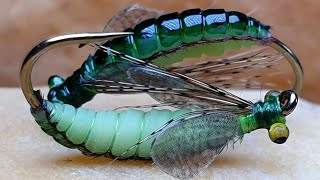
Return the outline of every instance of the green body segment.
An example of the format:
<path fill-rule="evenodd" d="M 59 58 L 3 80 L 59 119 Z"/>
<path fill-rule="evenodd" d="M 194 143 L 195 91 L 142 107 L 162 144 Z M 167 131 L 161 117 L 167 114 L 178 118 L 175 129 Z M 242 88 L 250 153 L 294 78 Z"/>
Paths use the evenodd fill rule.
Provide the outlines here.
<path fill-rule="evenodd" d="M 97 111 L 81 108 L 77 108 L 77 109 L 70 105 L 57 103 L 52 103 L 47 101 L 46 106 L 49 111 L 48 115 L 33 113 L 36 120 L 43 130 L 61 144 L 70 148 L 77 148 L 85 154 L 88 155 L 94 155 L 119 156 L 125 151 L 133 145 L 138 142 L 170 120 L 191 110 L 185 109 L 175 111 L 163 110 L 157 110 L 153 109 L 147 113 L 139 110 L 129 109 L 120 113 L 111 110 L 107 111 Z M 151 145 L 153 138 L 125 154 L 123 158 L 135 157 L 144 158 L 149 158 Z"/>
<path fill-rule="evenodd" d="M 203 53 L 210 55 L 223 55 L 224 51 L 231 49 L 239 49 L 244 46 L 250 46 L 255 43 L 259 43 L 260 40 L 267 41 L 271 36 L 269 32 L 269 26 L 263 24 L 258 21 L 239 12 L 227 12 L 221 9 L 209 9 L 203 11 L 199 9 L 192 9 L 179 13 L 173 13 L 160 16 L 158 19 L 150 19 L 142 22 L 133 29 L 127 29 L 135 34 L 122 38 L 118 38 L 103 44 L 115 50 L 131 56 L 145 60 L 151 60 L 155 65 L 166 66 L 180 61 L 185 57 L 199 56 Z M 51 87 L 48 97 L 48 101 L 70 104 L 76 107 L 79 107 L 86 102 L 90 101 L 97 93 L 96 89 L 83 86 L 80 84 L 93 78 L 108 64 L 123 60 L 98 50 L 92 57 L 90 56 L 78 70 L 61 84 L 61 80 L 56 77 L 50 80 Z M 177 55 L 181 47 L 188 47 Z M 212 42 L 227 42 L 218 45 Z M 165 53 L 167 58 L 162 58 L 161 53 Z M 199 44 L 202 46 L 193 46 Z M 238 41 L 231 41 L 235 39 Z"/>
<path fill-rule="evenodd" d="M 86 155 L 94 155 L 119 156 L 133 145 L 137 143 L 172 119 L 191 111 L 184 109 L 175 111 L 165 110 L 159 110 L 153 109 L 147 113 L 139 110 L 129 109 L 120 113 L 112 110 L 104 111 L 95 111 L 82 108 L 75 108 L 71 105 L 56 103 L 52 103 L 46 100 L 45 107 L 46 111 L 42 110 L 32 113 L 37 122 L 46 133 L 54 138 L 58 142 L 63 145 L 70 148 L 77 148 Z M 237 119 L 240 125 L 235 125 L 232 131 L 237 132 L 237 136 L 241 137 L 245 134 L 257 129 L 265 128 L 269 129 L 272 124 L 279 123 L 285 123 L 285 119 L 281 112 L 278 97 L 270 97 L 264 102 L 258 102 L 253 105 L 252 113 L 240 116 Z M 131 150 L 120 158 L 138 157 L 141 158 L 150 158 L 150 152 L 151 144 L 155 138 L 152 138 L 141 144 L 136 148 Z M 221 126 L 218 122 L 217 127 L 212 128 L 212 131 L 217 131 L 222 132 L 226 131 L 227 126 Z"/>

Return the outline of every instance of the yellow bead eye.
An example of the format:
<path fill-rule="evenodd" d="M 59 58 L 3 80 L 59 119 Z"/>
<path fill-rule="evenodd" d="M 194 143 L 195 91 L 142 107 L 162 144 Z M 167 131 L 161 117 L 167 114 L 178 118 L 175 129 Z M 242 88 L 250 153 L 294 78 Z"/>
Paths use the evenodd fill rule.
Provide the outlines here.
<path fill-rule="evenodd" d="M 289 136 L 289 130 L 287 126 L 285 124 L 281 123 L 276 123 L 272 125 L 269 130 L 269 136 L 270 138 L 274 143 L 281 144 L 285 142 L 286 142 L 286 141 Z"/>

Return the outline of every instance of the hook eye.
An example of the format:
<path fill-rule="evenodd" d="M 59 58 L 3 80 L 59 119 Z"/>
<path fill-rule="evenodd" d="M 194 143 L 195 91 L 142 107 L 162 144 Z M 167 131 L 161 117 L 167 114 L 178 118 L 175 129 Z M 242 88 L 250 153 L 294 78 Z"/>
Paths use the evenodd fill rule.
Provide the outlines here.
<path fill-rule="evenodd" d="M 272 125 L 269 130 L 269 137 L 274 143 L 281 144 L 285 143 L 289 136 L 289 130 L 285 124 L 281 123 L 276 123 Z"/>
<path fill-rule="evenodd" d="M 282 112 L 283 115 L 286 116 L 290 114 L 295 108 L 298 102 L 298 97 L 296 93 L 294 91 L 290 90 L 286 90 L 282 92 L 281 92 L 279 96 L 280 105 Z"/>

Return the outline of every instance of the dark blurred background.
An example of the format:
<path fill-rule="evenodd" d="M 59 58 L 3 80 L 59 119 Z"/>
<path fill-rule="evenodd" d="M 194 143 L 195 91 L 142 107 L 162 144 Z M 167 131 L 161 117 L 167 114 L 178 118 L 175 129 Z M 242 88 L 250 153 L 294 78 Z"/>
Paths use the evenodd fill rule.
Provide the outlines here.
<path fill-rule="evenodd" d="M 0 8 L 2 15 L 0 18 L 1 23 L 0 32 L 0 50 L 1 54 L 0 69 L 0 86 L 10 87 L 19 86 L 19 72 L 21 64 L 27 53 L 39 42 L 49 37 L 69 33 L 75 33 L 101 31 L 110 18 L 121 9 L 136 4 L 138 1 L 83 0 L 73 1 L 66 0 L 44 1 L 38 0 L 20 1 L 2 0 Z M 145 0 L 139 1 L 139 5 L 144 7 L 160 9 L 167 12 L 180 11 L 190 8 L 199 8 L 203 9 L 214 8 L 224 8 L 228 10 L 236 10 L 245 13 L 254 12 L 250 15 L 263 22 L 272 26 L 272 34 L 285 43 L 295 52 L 300 59 L 304 67 L 305 75 L 305 79 L 304 88 L 302 92 L 302 97 L 314 102 L 320 103 L 320 84 L 318 79 L 320 74 L 320 61 L 318 62 L 319 51 L 317 49 L 320 44 L 320 26 L 318 22 L 320 15 L 320 0 L 315 0 L 295 1 L 289 0 L 273 1 L 263 0 L 259 1 L 251 0 L 234 0 L 218 1 L 220 0 L 183 1 L 162 0 L 160 1 Z M 87 47 L 80 50 L 76 47 L 67 47 L 54 50 L 48 53 L 46 61 L 39 61 L 33 74 L 33 82 L 38 85 L 46 85 L 48 77 L 53 74 L 58 74 L 65 77 L 69 75 L 82 64 L 85 59 L 92 50 Z"/>

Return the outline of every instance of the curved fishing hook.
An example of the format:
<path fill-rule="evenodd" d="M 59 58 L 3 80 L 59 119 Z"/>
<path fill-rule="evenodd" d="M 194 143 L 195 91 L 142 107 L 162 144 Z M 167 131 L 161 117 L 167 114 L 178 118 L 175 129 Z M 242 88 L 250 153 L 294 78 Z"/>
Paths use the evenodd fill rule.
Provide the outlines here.
<path fill-rule="evenodd" d="M 272 37 L 273 38 L 273 42 L 270 45 L 270 46 L 278 51 L 283 54 L 283 55 L 287 60 L 291 66 L 295 75 L 295 79 L 293 87 L 293 89 L 291 89 L 297 93 L 298 93 L 302 90 L 304 78 L 304 74 L 302 66 L 298 58 L 292 50 L 286 45 L 282 42 L 276 38 Z"/>
<path fill-rule="evenodd" d="M 61 46 L 72 45 L 85 44 L 103 42 L 116 38 L 126 36 L 133 34 L 132 32 L 118 32 L 110 33 L 99 32 L 95 33 L 85 33 L 64 35 L 51 38 L 42 42 L 33 48 L 25 58 L 20 71 L 20 81 L 22 90 L 26 99 L 30 105 L 32 109 L 38 110 L 41 106 L 40 100 L 37 97 L 31 81 L 31 76 L 32 70 L 37 60 L 45 53 L 53 49 Z M 294 91 L 298 92 L 302 89 L 303 83 L 303 71 L 302 66 L 297 57 L 292 50 L 279 40 L 273 37 L 270 46 L 282 53 L 288 61 L 292 67 L 295 74 L 295 80 L 293 88 Z"/>

